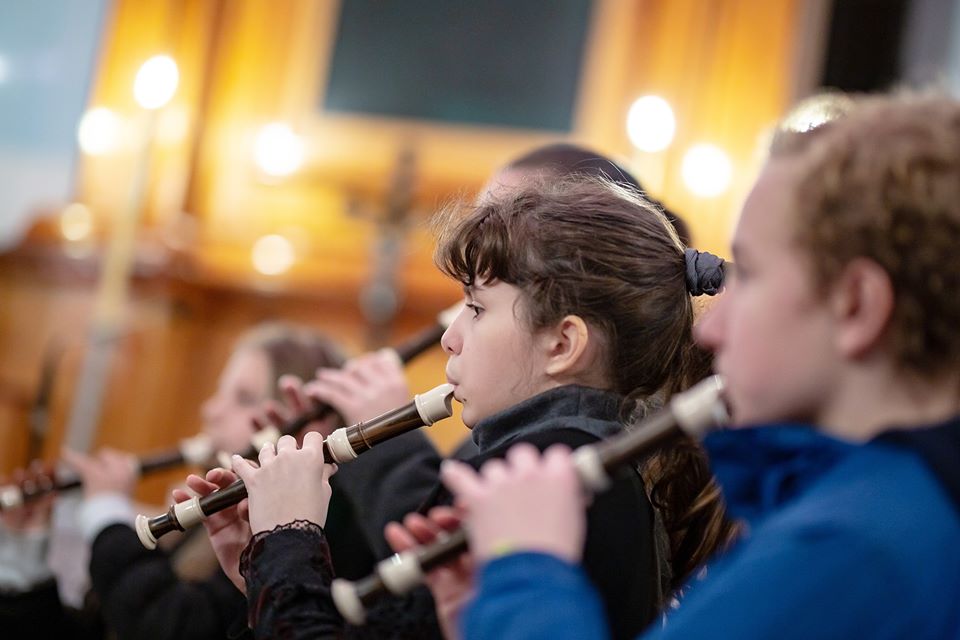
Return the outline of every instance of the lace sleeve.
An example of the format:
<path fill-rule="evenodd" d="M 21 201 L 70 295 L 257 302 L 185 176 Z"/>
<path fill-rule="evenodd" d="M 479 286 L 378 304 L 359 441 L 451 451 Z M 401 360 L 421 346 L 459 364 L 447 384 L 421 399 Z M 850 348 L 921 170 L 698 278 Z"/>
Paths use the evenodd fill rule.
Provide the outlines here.
<path fill-rule="evenodd" d="M 359 627 L 346 624 L 337 611 L 330 594 L 330 587 L 334 575 L 329 551 L 322 527 L 311 522 L 299 520 L 255 535 L 241 556 L 241 572 L 247 582 L 248 622 L 255 638 L 369 640 L 395 639 L 440 640 L 441 636 L 429 591 L 421 587 L 405 598 L 386 597 L 372 606 L 367 626 Z"/>
<path fill-rule="evenodd" d="M 340 638 L 343 623 L 329 596 L 333 573 L 329 550 L 321 527 L 309 521 L 298 520 L 255 535 L 241 556 L 241 573 L 247 582 L 248 610 L 248 623 L 256 638 Z"/>
<path fill-rule="evenodd" d="M 280 525 L 269 531 L 263 531 L 253 536 L 241 555 L 240 562 L 240 573 L 248 583 L 258 578 L 257 574 L 258 560 L 263 553 L 278 553 L 273 547 L 278 546 L 283 548 L 298 547 L 300 543 L 313 544 L 318 547 L 319 573 L 332 581 L 333 573 L 329 550 L 322 527 L 307 520 L 296 520 L 292 522 Z"/>

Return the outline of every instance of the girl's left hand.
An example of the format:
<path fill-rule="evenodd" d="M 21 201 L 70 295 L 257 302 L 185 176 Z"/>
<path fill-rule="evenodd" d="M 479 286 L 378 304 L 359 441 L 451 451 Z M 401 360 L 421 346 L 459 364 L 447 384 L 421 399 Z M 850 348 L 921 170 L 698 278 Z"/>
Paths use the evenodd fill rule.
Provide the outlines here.
<path fill-rule="evenodd" d="M 411 396 L 402 365 L 395 353 L 385 350 L 363 354 L 350 360 L 340 369 L 322 368 L 317 371 L 316 378 L 303 386 L 303 392 L 315 400 L 329 404 L 337 410 L 347 425 L 352 425 L 375 417 L 410 402 Z"/>
<path fill-rule="evenodd" d="M 233 469 L 246 485 L 249 503 L 249 522 L 253 534 L 274 529 L 279 525 L 287 524 L 296 520 L 306 520 L 321 526 L 325 524 L 329 502 L 331 496 L 330 477 L 337 471 L 334 465 L 323 463 L 323 438 L 320 433 L 310 432 L 304 436 L 302 448 L 298 448 L 296 440 L 290 436 L 282 436 L 275 446 L 269 442 L 262 448 L 259 455 L 260 468 L 239 456 L 233 456 Z"/>
<path fill-rule="evenodd" d="M 246 593 L 246 585 L 239 568 L 241 554 L 249 543 L 252 536 L 247 513 L 248 501 L 245 499 L 236 505 L 211 515 L 202 521 L 219 562 L 224 572 L 241 593 Z M 205 479 L 193 474 L 186 479 L 187 487 L 197 495 L 201 497 L 227 487 L 236 480 L 236 476 L 226 469 L 216 468 L 207 472 Z M 192 494 L 183 489 L 173 489 L 174 502 L 180 503 L 192 499 Z"/>

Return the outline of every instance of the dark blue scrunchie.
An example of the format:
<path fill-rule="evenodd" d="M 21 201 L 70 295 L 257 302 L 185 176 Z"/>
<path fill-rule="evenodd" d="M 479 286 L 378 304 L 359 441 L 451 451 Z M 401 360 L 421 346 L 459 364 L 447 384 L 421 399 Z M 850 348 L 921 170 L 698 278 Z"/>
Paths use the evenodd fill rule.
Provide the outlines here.
<path fill-rule="evenodd" d="M 695 249 L 687 248 L 684 253 L 686 265 L 685 274 L 688 292 L 693 296 L 706 295 L 715 295 L 722 289 L 724 280 L 724 259 L 707 252 L 700 252 Z"/>

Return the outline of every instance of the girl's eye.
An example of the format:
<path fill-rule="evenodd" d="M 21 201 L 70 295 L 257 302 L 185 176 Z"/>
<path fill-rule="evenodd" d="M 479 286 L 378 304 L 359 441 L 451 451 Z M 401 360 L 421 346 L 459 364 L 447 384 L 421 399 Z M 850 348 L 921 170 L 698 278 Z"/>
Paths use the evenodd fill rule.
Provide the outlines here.
<path fill-rule="evenodd" d="M 482 310 L 483 309 L 474 303 L 466 303 L 465 306 L 472 311 L 475 316 L 472 317 L 477 318 Z"/>

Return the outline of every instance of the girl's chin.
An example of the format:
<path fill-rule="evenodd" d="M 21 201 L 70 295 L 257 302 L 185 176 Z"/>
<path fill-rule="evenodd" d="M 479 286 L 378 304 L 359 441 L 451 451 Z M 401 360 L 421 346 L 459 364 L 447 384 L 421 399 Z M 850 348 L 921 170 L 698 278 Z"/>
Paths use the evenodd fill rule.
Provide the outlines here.
<path fill-rule="evenodd" d="M 479 421 L 483 419 L 483 416 L 477 416 L 472 409 L 466 402 L 462 406 L 461 419 L 463 423 L 468 429 L 472 429 Z"/>

